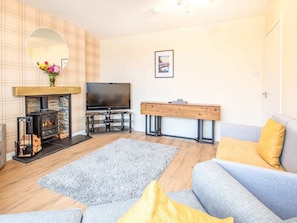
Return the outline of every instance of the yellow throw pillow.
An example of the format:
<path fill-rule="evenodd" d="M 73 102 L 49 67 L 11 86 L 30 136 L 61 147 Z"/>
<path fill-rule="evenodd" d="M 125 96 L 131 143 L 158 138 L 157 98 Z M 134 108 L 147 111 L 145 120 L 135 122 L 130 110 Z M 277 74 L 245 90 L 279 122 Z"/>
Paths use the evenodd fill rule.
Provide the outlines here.
<path fill-rule="evenodd" d="M 285 134 L 285 128 L 283 124 L 275 122 L 274 120 L 270 119 L 269 119 L 263 128 L 261 132 L 260 138 L 257 147 L 257 151 L 258 153 L 267 163 L 276 168 L 280 168 L 280 163 L 279 158 L 281 154 L 283 147 L 284 140 Z"/>
<path fill-rule="evenodd" d="M 119 219 L 117 223 L 186 223 L 184 222 L 191 223 L 193 222 L 198 223 L 202 222 L 213 223 L 233 223 L 234 219 L 230 217 L 223 219 L 216 218 L 211 216 L 206 213 L 197 210 L 182 204 L 176 202 L 170 199 L 161 189 L 158 185 L 156 181 L 152 181 L 146 188 L 142 196 L 134 206 L 124 215 Z"/>

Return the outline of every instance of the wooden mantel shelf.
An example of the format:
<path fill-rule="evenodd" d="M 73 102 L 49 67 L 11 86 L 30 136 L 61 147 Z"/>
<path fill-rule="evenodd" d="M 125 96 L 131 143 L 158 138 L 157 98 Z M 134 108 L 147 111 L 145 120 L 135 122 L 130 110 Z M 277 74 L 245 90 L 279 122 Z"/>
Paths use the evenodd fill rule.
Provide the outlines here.
<path fill-rule="evenodd" d="M 81 87 L 74 86 L 54 87 L 43 87 L 30 86 L 26 87 L 14 87 L 12 88 L 12 92 L 13 96 L 33 96 L 52 95 L 71 94 L 77 94 L 81 93 Z"/>

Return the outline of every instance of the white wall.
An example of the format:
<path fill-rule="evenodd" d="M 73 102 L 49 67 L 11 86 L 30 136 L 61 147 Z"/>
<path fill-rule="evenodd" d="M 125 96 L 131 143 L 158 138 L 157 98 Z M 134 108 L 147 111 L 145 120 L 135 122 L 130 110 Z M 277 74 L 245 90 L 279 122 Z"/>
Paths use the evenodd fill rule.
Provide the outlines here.
<path fill-rule="evenodd" d="M 157 101 L 166 102 L 181 98 L 191 103 L 221 104 L 221 121 L 258 125 L 262 125 L 262 102 L 263 58 L 265 23 L 265 17 L 259 17 L 243 20 L 167 31 L 105 40 L 100 40 L 100 82 L 132 82 L 132 93 L 133 129 L 139 131 L 144 131 L 144 116 L 140 114 L 140 101 Z M 154 78 L 154 52 L 157 51 L 174 49 L 174 78 Z M 164 122 L 163 129 L 165 133 L 196 137 L 196 121 L 167 118 Z M 218 139 L 220 122 L 216 122 L 216 139 Z"/>

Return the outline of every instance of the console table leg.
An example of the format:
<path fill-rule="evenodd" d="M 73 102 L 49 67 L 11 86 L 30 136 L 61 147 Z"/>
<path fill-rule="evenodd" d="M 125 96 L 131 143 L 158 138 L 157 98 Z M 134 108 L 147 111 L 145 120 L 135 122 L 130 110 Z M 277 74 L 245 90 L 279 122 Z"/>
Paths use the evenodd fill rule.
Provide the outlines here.
<path fill-rule="evenodd" d="M 131 118 L 132 120 L 132 115 L 133 114 L 129 113 L 129 133 L 133 132 L 132 131 L 132 121 Z"/>
<path fill-rule="evenodd" d="M 86 125 L 87 136 L 91 135 L 90 134 L 90 130 L 89 127 L 90 123 L 89 116 L 87 116 L 86 119 L 87 125 L 86 123 L 87 127 Z"/>
<path fill-rule="evenodd" d="M 200 138 L 200 121 L 201 120 L 197 119 L 197 136 L 196 141 L 199 142 Z"/>
<path fill-rule="evenodd" d="M 198 142 L 205 143 L 215 144 L 214 143 L 214 139 L 215 125 L 215 121 L 213 120 L 211 120 L 212 124 L 211 122 L 211 138 L 204 138 L 203 135 L 203 122 L 204 120 L 199 119 L 198 122 Z"/>
<path fill-rule="evenodd" d="M 198 126 L 199 131 L 198 136 L 199 134 L 198 138 L 198 142 L 203 142 L 203 120 L 199 119 L 198 120 L 199 125 L 198 123 L 199 128 Z"/>
<path fill-rule="evenodd" d="M 154 116 L 154 135 L 157 136 L 158 134 L 158 117 L 156 116 Z"/>
<path fill-rule="evenodd" d="M 157 135 L 160 136 L 162 135 L 161 130 L 161 117 L 159 116 L 157 116 L 157 131 L 158 129 Z"/>
<path fill-rule="evenodd" d="M 215 128 L 215 122 L 216 121 L 212 120 L 212 144 L 214 144 L 214 140 Z"/>

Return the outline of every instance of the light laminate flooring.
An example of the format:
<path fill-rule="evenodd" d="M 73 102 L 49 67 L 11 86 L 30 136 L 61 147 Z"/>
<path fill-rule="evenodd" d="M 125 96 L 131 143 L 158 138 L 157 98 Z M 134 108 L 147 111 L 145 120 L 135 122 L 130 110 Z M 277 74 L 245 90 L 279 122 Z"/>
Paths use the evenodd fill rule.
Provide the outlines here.
<path fill-rule="evenodd" d="M 128 138 L 142 140 L 176 146 L 180 148 L 180 151 L 160 178 L 158 182 L 160 186 L 165 192 L 169 192 L 188 189 L 191 189 L 191 181 L 192 169 L 195 164 L 202 161 L 208 160 L 215 157 L 217 145 L 199 143 L 194 140 L 188 140 L 170 137 L 159 137 L 147 136 L 142 132 L 134 132 L 130 133 L 126 132 L 116 133 L 108 133 L 92 135 L 93 138 L 28 164 L 25 164 L 14 160 L 8 161 L 4 167 L 0 171 L 0 214 L 44 210 L 75 208 L 80 208 L 85 209 L 86 205 L 68 197 L 42 187 L 37 184 L 37 180 L 41 177 L 99 148 L 120 138 Z"/>

